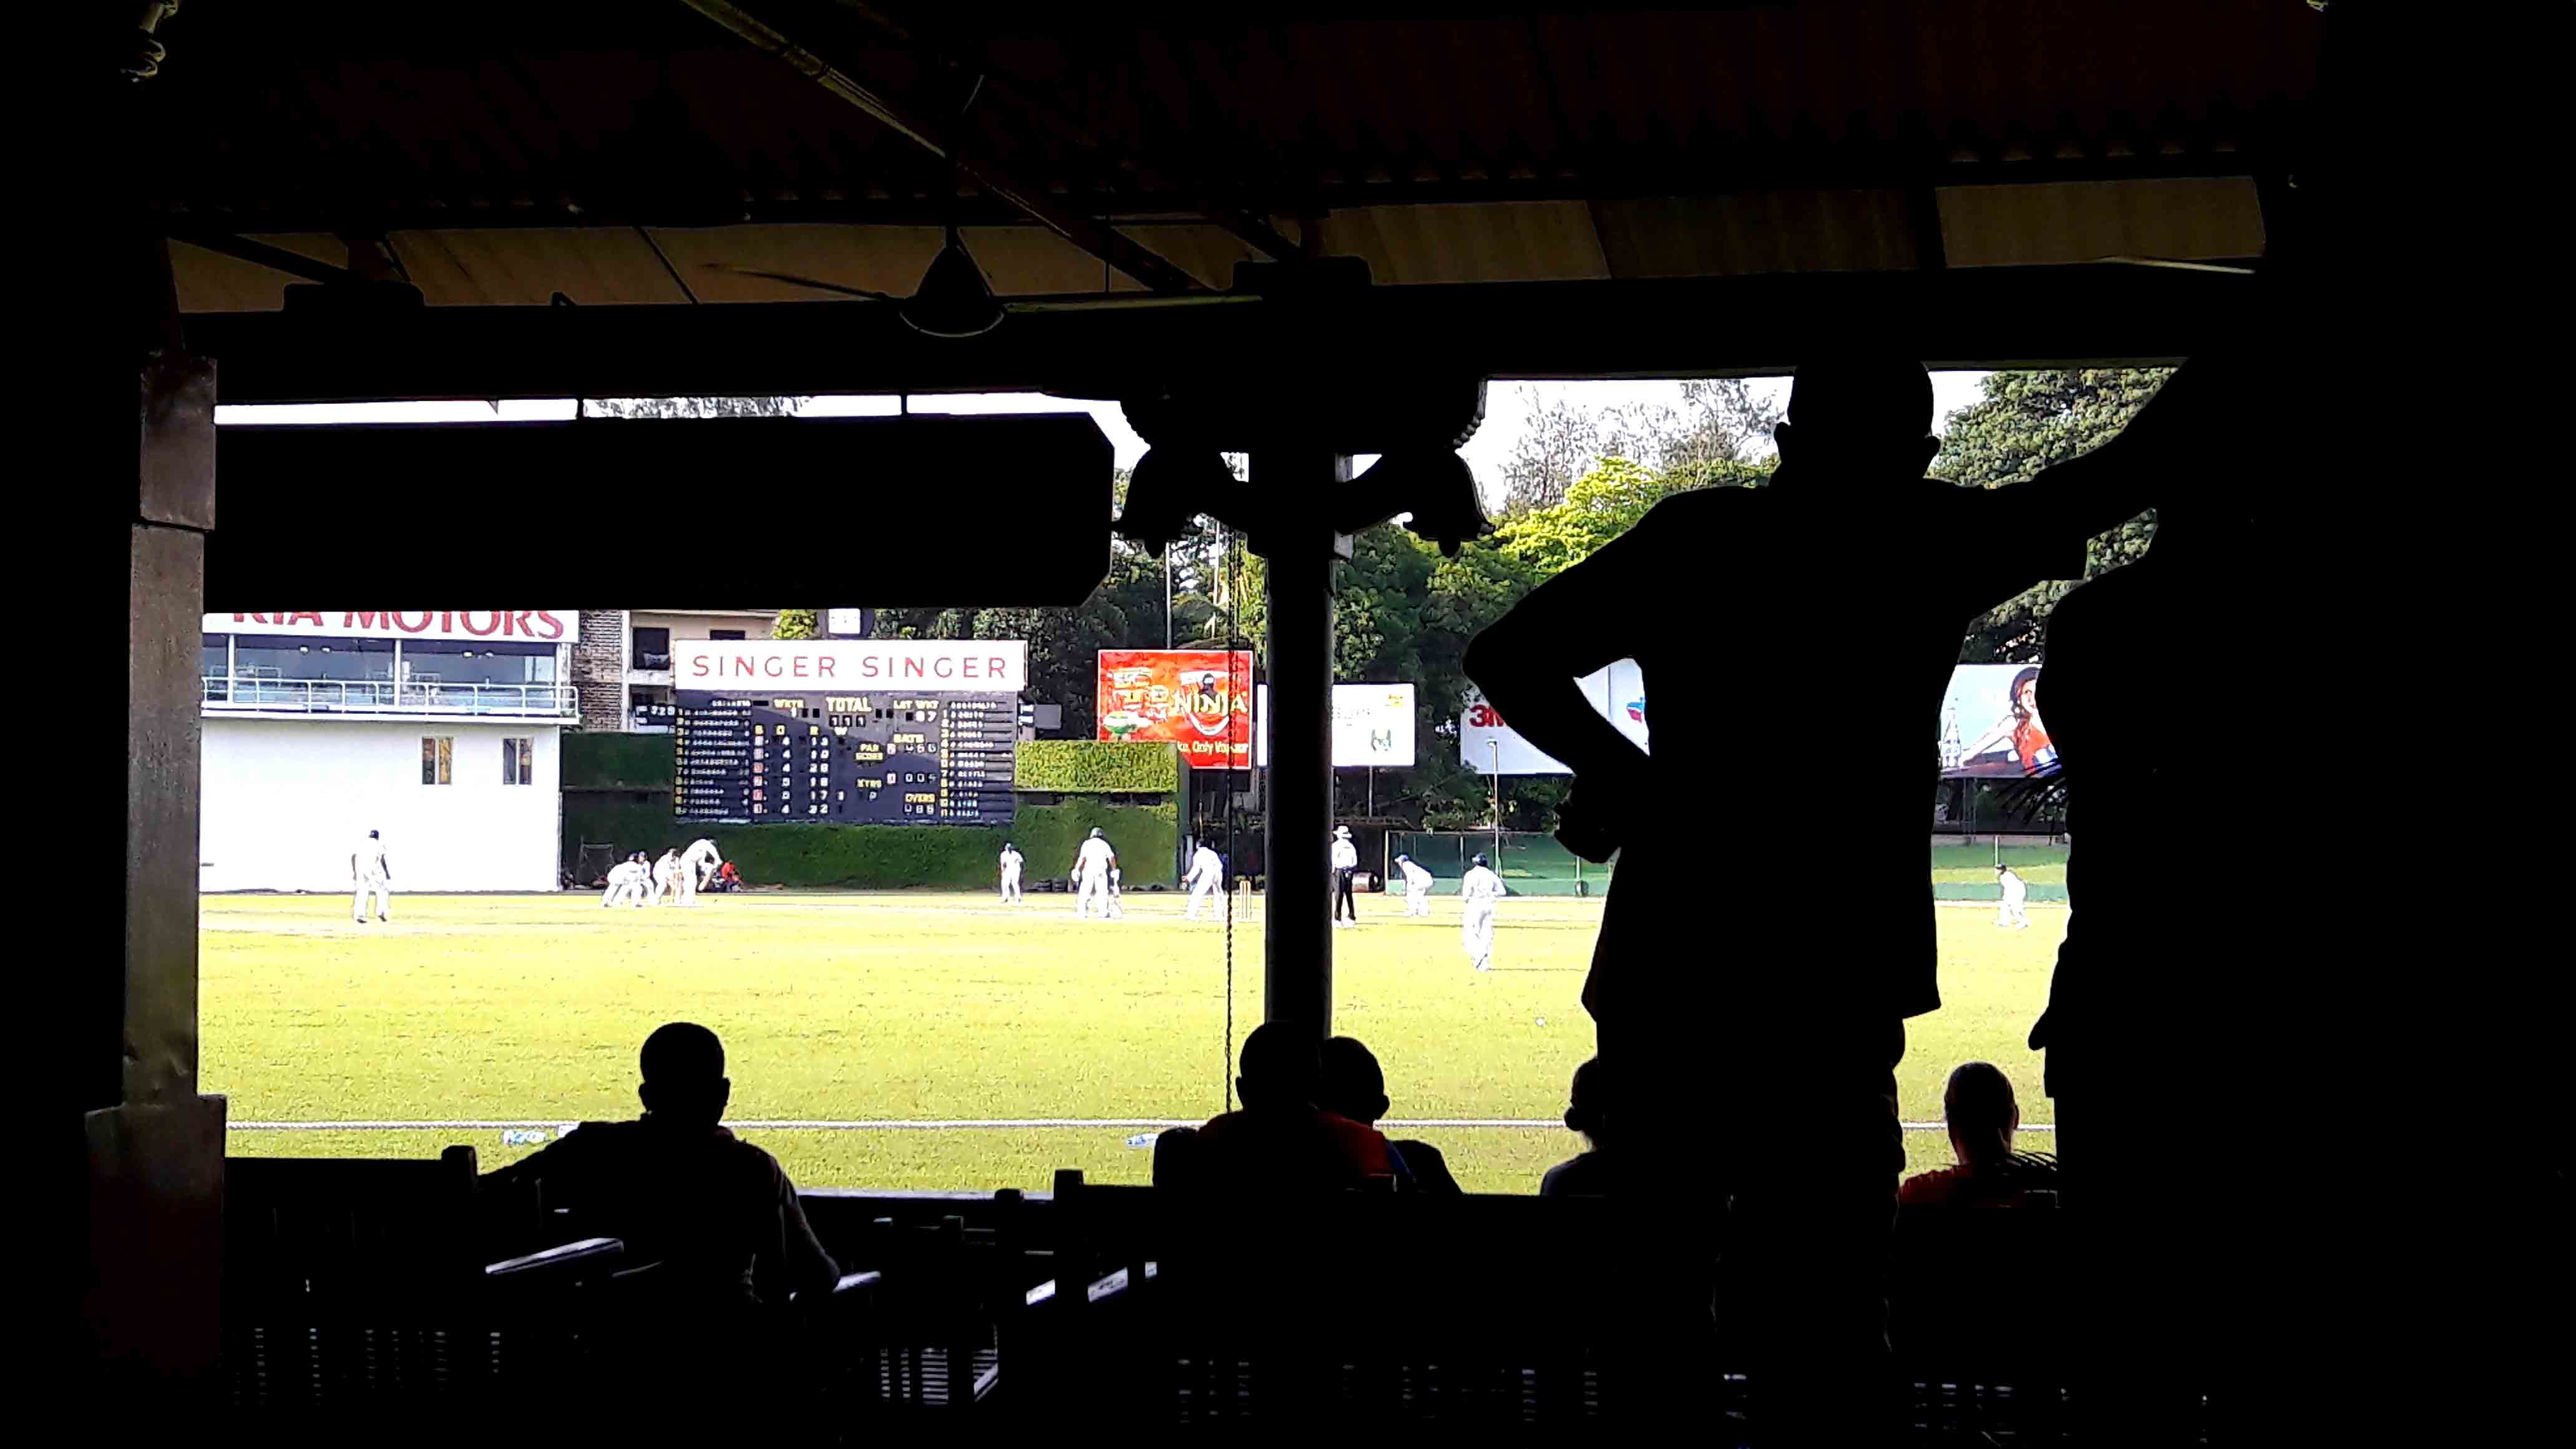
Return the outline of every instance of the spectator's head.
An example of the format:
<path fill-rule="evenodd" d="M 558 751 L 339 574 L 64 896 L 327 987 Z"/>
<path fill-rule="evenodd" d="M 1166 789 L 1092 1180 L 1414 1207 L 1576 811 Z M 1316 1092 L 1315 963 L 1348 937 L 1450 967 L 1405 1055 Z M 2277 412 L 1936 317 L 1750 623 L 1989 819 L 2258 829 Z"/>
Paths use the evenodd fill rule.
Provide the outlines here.
<path fill-rule="evenodd" d="M 1599 1148 L 1616 1129 L 1605 1132 L 1605 1124 L 1609 1118 L 1610 1097 L 1608 1079 L 1600 1058 L 1596 1056 L 1577 1067 L 1572 1079 L 1569 1104 L 1563 1118 L 1568 1128 L 1584 1136 L 1592 1147 Z"/>
<path fill-rule="evenodd" d="M 1893 357 L 1848 355 L 1810 360 L 1796 369 L 1786 420 L 1774 429 L 1783 467 L 1834 475 L 1918 477 L 1940 447 L 1931 431 L 1933 396 L 1929 375 L 1917 360 Z"/>
<path fill-rule="evenodd" d="M 721 1042 L 711 1030 L 693 1023 L 675 1022 L 660 1027 L 647 1038 L 641 1053 L 642 1082 L 638 1093 L 649 1115 L 683 1125 L 713 1125 L 721 1120 L 731 1092 Z"/>
<path fill-rule="evenodd" d="M 1248 1110 L 1293 1110 L 1312 1107 L 1316 1102 L 1320 1062 L 1319 1044 L 1311 1026 L 1296 1022 L 1273 1021 L 1260 1026 L 1248 1035 L 1242 1047 L 1237 1091 Z"/>
<path fill-rule="evenodd" d="M 1962 1165 L 1976 1166 L 2008 1159 L 2019 1120 L 2016 1098 L 2010 1082 L 1996 1066 L 1974 1060 L 1958 1067 L 1949 1077 L 1944 1096 L 1944 1115 L 1955 1154 Z"/>
<path fill-rule="evenodd" d="M 1365 1125 L 1372 1125 L 1389 1110 L 1381 1065 L 1370 1050 L 1355 1037 L 1337 1036 L 1322 1042 L 1319 1053 L 1319 1080 L 1317 1106 Z"/>

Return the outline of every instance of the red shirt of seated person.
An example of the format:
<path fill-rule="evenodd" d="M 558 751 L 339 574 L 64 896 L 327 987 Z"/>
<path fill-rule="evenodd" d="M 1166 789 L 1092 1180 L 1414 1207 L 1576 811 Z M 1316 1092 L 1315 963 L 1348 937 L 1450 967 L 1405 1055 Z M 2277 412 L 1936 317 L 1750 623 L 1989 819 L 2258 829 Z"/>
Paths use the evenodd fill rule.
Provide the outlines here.
<path fill-rule="evenodd" d="M 1898 1193 L 1901 1207 L 2022 1207 L 2054 1202 L 2052 1197 L 2033 1198 L 2033 1193 L 2053 1193 L 2055 1165 L 2050 1157 L 2013 1151 L 2012 1138 L 2019 1125 L 2017 1102 L 2010 1082 L 1999 1069 L 1985 1062 L 1968 1062 L 1953 1071 L 1945 1089 L 1944 1115 L 1958 1165 L 1922 1173 L 1903 1182 Z"/>
<path fill-rule="evenodd" d="M 1187 1155 L 1192 1185 L 1267 1190 L 1330 1190 L 1363 1186 L 1372 1177 L 1392 1177 L 1402 1183 L 1409 1175 L 1386 1138 L 1374 1129 L 1316 1106 L 1320 1044 L 1311 1028 L 1291 1023 L 1268 1023 L 1252 1032 L 1244 1043 L 1237 1086 L 1244 1107 L 1216 1116 L 1199 1129 Z"/>

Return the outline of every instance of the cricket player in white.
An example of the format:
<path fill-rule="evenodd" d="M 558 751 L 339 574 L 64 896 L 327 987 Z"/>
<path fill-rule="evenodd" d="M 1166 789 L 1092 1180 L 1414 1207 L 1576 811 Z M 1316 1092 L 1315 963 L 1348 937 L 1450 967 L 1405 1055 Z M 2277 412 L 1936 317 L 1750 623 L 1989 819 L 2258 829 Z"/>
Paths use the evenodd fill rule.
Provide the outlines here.
<path fill-rule="evenodd" d="M 1427 917 L 1430 913 L 1430 899 L 1434 878 L 1429 871 L 1405 855 L 1399 854 L 1393 860 L 1406 881 L 1406 900 L 1405 915 L 1414 917 Z"/>
<path fill-rule="evenodd" d="M 1190 888 L 1190 897 L 1184 919 L 1197 920 L 1202 900 L 1212 900 L 1221 886 L 1223 875 L 1223 862 L 1209 845 L 1201 842 L 1194 853 L 1183 883 Z"/>
<path fill-rule="evenodd" d="M 606 878 L 606 887 L 601 902 L 603 909 L 629 901 L 640 909 L 645 903 L 645 892 L 649 876 L 648 867 L 639 859 L 631 857 L 611 869 Z"/>
<path fill-rule="evenodd" d="M 690 845 L 680 858 L 682 870 L 679 880 L 679 898 L 682 905 L 694 906 L 697 892 L 710 883 L 723 862 L 713 840 L 701 838 Z"/>
<path fill-rule="evenodd" d="M 353 899 L 353 919 L 362 925 L 367 918 L 369 901 L 372 894 L 378 921 L 389 921 L 390 889 L 389 866 L 378 830 L 369 830 L 352 851 L 351 866 L 355 889 Z"/>
<path fill-rule="evenodd" d="M 1101 918 L 1108 919 L 1113 903 L 1110 896 L 1109 872 L 1116 864 L 1115 853 L 1098 828 L 1094 828 L 1078 850 L 1074 873 L 1077 892 L 1077 919 L 1090 919 L 1090 904 L 1096 897 L 1102 905 Z"/>
<path fill-rule="evenodd" d="M 1114 863 L 1108 873 L 1107 915 L 1113 919 L 1123 919 L 1121 871 Z"/>
<path fill-rule="evenodd" d="M 1494 941 L 1496 902 L 1505 893 L 1501 880 L 1489 867 L 1486 855 L 1479 853 L 1473 857 L 1473 864 L 1461 879 L 1459 894 L 1465 907 L 1462 928 L 1462 945 L 1478 971 L 1489 970 Z"/>
<path fill-rule="evenodd" d="M 682 869 L 677 848 L 667 850 L 654 864 L 651 870 L 651 904 L 658 906 L 664 903 L 665 898 L 675 896 Z"/>
<path fill-rule="evenodd" d="M 1024 858 L 1012 843 L 1007 842 L 999 857 L 1000 877 L 1000 900 L 1006 904 L 1023 901 L 1021 882 Z"/>
<path fill-rule="evenodd" d="M 1337 826 L 1330 848 L 1330 863 L 1333 873 L 1333 922 L 1337 928 L 1355 926 L 1357 922 L 1353 895 L 1353 877 L 1360 860 L 1348 826 Z"/>
<path fill-rule="evenodd" d="M 2002 892 L 1996 926 L 2027 930 L 2030 923 L 2026 912 L 2027 884 L 2006 865 L 1998 863 L 1996 868 Z"/>

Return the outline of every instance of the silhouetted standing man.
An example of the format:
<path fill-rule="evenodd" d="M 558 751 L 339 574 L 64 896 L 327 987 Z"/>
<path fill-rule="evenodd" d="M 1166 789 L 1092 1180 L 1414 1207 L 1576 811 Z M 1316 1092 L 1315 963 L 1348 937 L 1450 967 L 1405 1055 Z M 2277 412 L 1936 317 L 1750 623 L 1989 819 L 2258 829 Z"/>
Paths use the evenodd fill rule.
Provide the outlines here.
<path fill-rule="evenodd" d="M 1583 999 L 1597 1022 L 1601 1058 L 1632 1085 L 1636 1136 L 1662 1145 L 1640 1170 L 1639 1203 L 1664 1228 L 1665 1264 L 1639 1264 L 1640 1326 L 1661 1347 L 1683 1353 L 1707 1331 L 1706 1279 L 1669 1255 L 1726 1212 L 1729 1320 L 1746 1325 L 1768 1429 L 1849 1443 L 1879 1411 L 1885 1352 L 1882 1264 L 1903 1157 L 1892 1070 L 1903 1051 L 1903 1021 L 1939 1005 L 1924 823 L 1937 776 L 1938 709 L 1966 627 L 1976 615 L 2039 581 L 2081 574 L 2085 539 L 2138 511 L 2142 500 L 2119 490 L 2034 484 L 1967 490 L 1921 476 L 1936 451 L 1929 375 L 1914 361 L 1849 357 L 1801 367 L 1777 438 L 1781 461 L 1768 489 L 1708 489 L 1668 498 L 1628 533 L 1542 586 L 1470 647 L 1467 674 L 1531 742 L 1576 773 L 1560 836 L 1588 860 L 1623 852 Z M 1576 678 L 1633 656 L 1663 719 L 1740 720 L 1792 687 L 1804 704 L 1797 734 L 1727 742 L 1711 754 L 1748 763 L 1723 781 L 1730 812 L 1750 828 L 1711 832 L 1691 793 L 1707 786 L 1703 753 L 1664 772 L 1586 702 Z M 1781 920 L 1765 891 L 1775 823 L 1811 820 L 1835 830 L 1847 894 L 1830 928 Z"/>

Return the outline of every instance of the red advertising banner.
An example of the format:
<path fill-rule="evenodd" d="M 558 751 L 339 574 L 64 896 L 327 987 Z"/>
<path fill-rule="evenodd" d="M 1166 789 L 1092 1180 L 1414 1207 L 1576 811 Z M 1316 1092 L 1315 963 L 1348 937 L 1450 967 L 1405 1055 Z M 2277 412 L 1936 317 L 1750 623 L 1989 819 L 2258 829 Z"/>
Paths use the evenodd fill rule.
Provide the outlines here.
<path fill-rule="evenodd" d="M 1104 740 L 1175 742 L 1192 768 L 1248 768 L 1252 753 L 1253 657 L 1250 651 L 1197 650 L 1100 650 L 1095 714 L 1097 738 Z"/>

